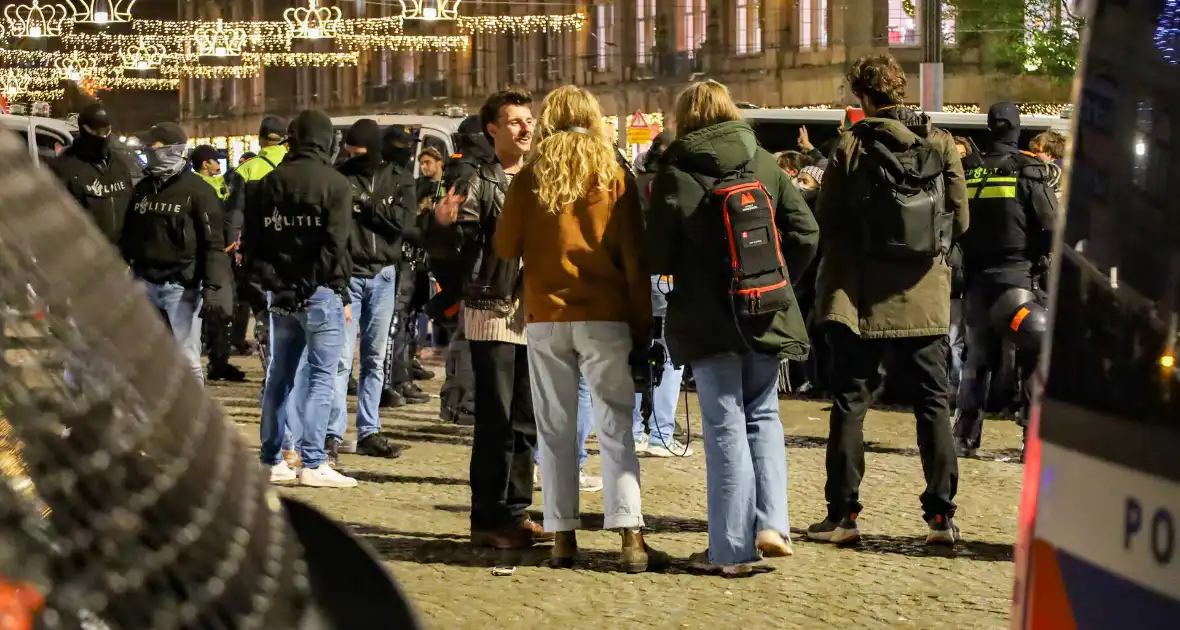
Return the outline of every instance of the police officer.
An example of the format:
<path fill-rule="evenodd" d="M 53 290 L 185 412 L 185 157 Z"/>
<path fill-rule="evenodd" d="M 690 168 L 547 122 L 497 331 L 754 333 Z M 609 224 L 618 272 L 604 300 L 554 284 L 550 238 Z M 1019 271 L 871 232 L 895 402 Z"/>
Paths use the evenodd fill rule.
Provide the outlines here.
<path fill-rule="evenodd" d="M 222 320 L 214 318 L 205 318 L 205 338 L 208 349 L 209 363 L 206 375 L 208 381 L 244 382 L 246 374 L 229 362 L 233 316 L 228 319 Z M 221 171 L 220 156 L 218 151 L 210 145 L 200 145 L 193 150 L 190 159 L 193 169 L 213 190 L 224 206 L 229 195 L 229 191 Z M 226 244 L 226 254 L 232 267 L 234 254 L 233 250 L 237 238 L 231 219 L 226 212 L 222 227 Z"/>
<path fill-rule="evenodd" d="M 226 205 L 229 225 L 234 238 L 233 245 L 236 254 L 244 217 L 247 197 L 251 191 L 257 188 L 257 182 L 270 173 L 285 157 L 288 151 L 286 144 L 288 125 L 283 119 L 275 116 L 266 116 L 261 121 L 258 138 L 260 150 L 248 160 L 241 162 L 238 168 L 225 178 L 229 194 Z M 242 268 L 240 264 L 236 266 L 238 299 L 249 305 L 255 315 L 254 337 L 258 347 L 264 373 L 269 360 L 267 345 L 268 335 L 266 327 L 268 319 L 264 313 L 266 307 L 264 294 L 245 282 L 242 276 Z M 234 317 L 234 344 L 241 348 L 245 347 L 245 332 L 246 322 L 240 314 Z"/>
<path fill-rule="evenodd" d="M 144 284 L 149 300 L 161 312 L 196 376 L 202 378 L 200 334 L 202 311 L 209 317 L 229 319 L 230 304 L 227 295 L 230 285 L 229 261 L 225 254 L 222 205 L 213 189 L 189 168 L 185 131 L 176 123 L 159 123 L 147 132 L 145 152 L 148 176 L 134 187 L 120 242 L 120 251 L 135 275 Z"/>
<path fill-rule="evenodd" d="M 1011 290 L 1039 291 L 1043 285 L 1058 208 L 1056 196 L 1049 183 L 1049 170 L 1033 155 L 1019 149 L 1020 113 L 1016 104 L 1003 101 L 992 106 L 987 116 L 992 142 L 991 149 L 982 156 L 982 164 L 966 172 L 971 226 L 961 240 L 966 287 L 965 314 L 967 333 L 966 358 L 961 377 L 954 433 L 959 457 L 973 457 L 978 453 L 982 431 L 982 416 L 993 374 L 1001 365 L 1003 349 L 999 330 L 995 328 L 991 314 L 997 303 Z M 1036 350 L 1026 348 L 1017 350 L 1017 362 L 1023 376 L 1030 377 L 1036 365 Z"/>
<path fill-rule="evenodd" d="M 408 403 L 420 404 L 428 401 L 430 397 L 413 383 L 415 326 L 415 315 L 411 307 L 416 285 L 416 274 L 419 264 L 417 252 L 421 247 L 421 231 L 415 218 L 403 224 L 403 254 L 398 273 L 397 306 L 391 345 L 386 361 L 387 369 L 385 392 L 383 396 L 384 406 L 393 407 Z M 414 187 L 412 175 L 414 150 L 418 139 L 417 134 L 406 127 L 395 125 L 385 129 L 381 145 L 382 157 L 409 186 Z"/>
<path fill-rule="evenodd" d="M 72 144 L 57 158 L 48 162 L 48 166 L 95 224 L 112 244 L 119 241 L 132 189 L 132 173 L 123 160 L 112 152 L 111 141 L 112 123 L 104 107 L 98 103 L 93 103 L 82 110 L 78 118 L 79 134 Z"/>

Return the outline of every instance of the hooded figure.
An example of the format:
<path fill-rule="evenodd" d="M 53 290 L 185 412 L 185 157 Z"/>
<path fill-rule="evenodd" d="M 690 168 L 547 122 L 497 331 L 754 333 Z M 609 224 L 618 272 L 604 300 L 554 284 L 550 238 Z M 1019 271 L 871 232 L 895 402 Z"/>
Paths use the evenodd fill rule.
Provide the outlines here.
<path fill-rule="evenodd" d="M 144 283 L 150 300 L 162 313 L 196 376 L 203 379 L 201 360 L 201 313 L 225 320 L 231 316 L 232 296 L 229 259 L 225 254 L 222 204 L 213 188 L 188 167 L 185 130 L 175 123 L 160 123 L 152 127 L 144 137 L 149 176 L 134 186 L 119 249 L 135 275 Z"/>
<path fill-rule="evenodd" d="M 242 242 L 243 258 L 249 280 L 270 293 L 272 355 L 263 396 L 260 430 L 262 463 L 270 468 L 272 481 L 300 479 L 303 485 L 322 487 L 354 487 L 357 481 L 339 474 L 326 464 L 325 443 L 334 400 L 335 383 L 349 312 L 352 263 L 347 249 L 352 228 L 353 190 L 347 179 L 330 166 L 336 134 L 330 118 L 320 110 L 301 111 L 292 124 L 292 150 L 271 173 L 259 181 L 257 193 L 248 196 Z M 302 428 L 297 449 L 304 465 L 299 475 L 285 463 L 281 453 L 285 429 L 281 412 L 293 390 L 307 396 L 294 404 L 285 419 Z M 306 357 L 307 387 L 292 388 L 301 355 Z"/>
<path fill-rule="evenodd" d="M 111 150 L 111 121 L 104 107 L 97 102 L 86 107 L 79 115 L 79 136 L 60 156 L 48 162 L 48 166 L 95 224 L 112 243 L 117 243 L 121 235 L 133 185 L 131 168 Z"/>
<path fill-rule="evenodd" d="M 412 165 L 415 147 L 418 141 L 418 136 L 416 132 L 407 127 L 399 125 L 392 125 L 385 130 L 381 142 L 381 154 L 385 161 L 402 169 L 412 169 Z"/>

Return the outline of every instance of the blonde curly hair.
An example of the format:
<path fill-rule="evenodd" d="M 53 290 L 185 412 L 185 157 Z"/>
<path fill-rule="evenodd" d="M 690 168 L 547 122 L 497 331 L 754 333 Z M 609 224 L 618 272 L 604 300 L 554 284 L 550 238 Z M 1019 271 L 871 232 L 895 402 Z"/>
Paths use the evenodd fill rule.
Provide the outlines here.
<path fill-rule="evenodd" d="M 533 170 L 537 188 L 535 192 L 541 205 L 552 214 L 557 214 L 565 207 L 583 198 L 593 190 L 604 190 L 611 185 L 619 168 L 613 143 L 607 136 L 600 107 L 595 97 L 587 91 L 578 87 L 567 85 L 554 90 L 545 97 L 536 126 L 537 139 L 527 159 Z"/>

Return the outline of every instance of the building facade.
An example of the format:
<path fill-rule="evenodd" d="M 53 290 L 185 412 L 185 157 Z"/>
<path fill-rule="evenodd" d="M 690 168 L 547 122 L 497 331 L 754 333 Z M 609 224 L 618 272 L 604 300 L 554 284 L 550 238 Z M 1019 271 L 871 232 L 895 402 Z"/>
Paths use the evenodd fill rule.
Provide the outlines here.
<path fill-rule="evenodd" d="M 205 136 L 253 133 L 263 113 L 287 115 L 312 106 L 336 114 L 389 113 L 434 113 L 453 105 L 474 112 L 487 94 L 504 86 L 524 87 L 540 97 L 552 88 L 569 83 L 585 86 L 598 96 L 606 114 L 623 117 L 634 111 L 654 112 L 670 109 L 676 93 L 691 81 L 709 78 L 728 84 L 736 100 L 766 107 L 841 105 L 853 102 L 842 77 L 847 64 L 863 54 L 888 51 L 896 56 L 911 75 L 909 100 L 918 101 L 918 69 L 921 58 L 920 25 L 905 0 L 605 0 L 557 5 L 551 2 L 463 3 L 462 15 L 518 15 L 584 12 L 587 27 L 578 32 L 478 32 L 471 34 L 469 50 L 450 52 L 363 52 L 359 66 L 343 68 L 266 68 L 259 79 L 186 80 L 181 91 L 181 113 L 191 132 Z M 949 7 L 943 17 L 946 103 L 976 104 L 984 108 L 999 99 L 1020 102 L 1068 102 L 1070 85 L 1044 78 L 995 72 L 986 55 L 989 39 L 1007 34 L 961 32 Z M 278 19 L 289 4 L 266 0 L 203 0 L 182 5 L 182 13 L 212 20 L 219 14 L 231 19 Z M 355 1 L 338 4 L 346 17 L 376 17 L 400 13 L 399 3 Z M 457 34 L 454 22 L 441 21 L 407 26 L 406 34 Z"/>

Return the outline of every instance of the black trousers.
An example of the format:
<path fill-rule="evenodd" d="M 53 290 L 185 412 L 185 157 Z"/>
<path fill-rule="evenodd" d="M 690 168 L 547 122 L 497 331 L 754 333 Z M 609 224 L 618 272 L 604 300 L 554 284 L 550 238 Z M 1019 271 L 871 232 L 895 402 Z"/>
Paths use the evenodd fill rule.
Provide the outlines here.
<path fill-rule="evenodd" d="M 239 349 L 247 348 L 247 335 L 252 312 L 249 304 L 244 300 L 236 298 L 233 313 L 230 341 L 231 345 Z M 241 283 L 246 281 L 241 265 L 234 264 L 234 275 L 235 283 Z"/>
<path fill-rule="evenodd" d="M 447 422 L 454 421 L 459 413 L 473 414 L 475 409 L 474 392 L 474 379 L 470 347 L 461 327 L 461 322 L 455 322 L 460 325 L 452 324 L 448 330 L 450 339 L 446 356 L 445 381 L 440 391 L 441 404 L 440 409 L 440 418 Z"/>
<path fill-rule="evenodd" d="M 920 500 L 926 519 L 939 515 L 953 516 L 956 508 L 953 499 L 957 491 L 958 468 L 949 421 L 949 391 L 948 378 L 949 343 L 946 335 L 922 337 L 879 339 L 863 339 L 844 326 L 834 325 L 826 328 L 831 356 L 832 377 L 829 384 L 832 397 L 832 407 L 826 457 L 827 482 L 825 488 L 829 518 L 837 519 L 864 510 L 858 493 L 865 469 L 863 428 L 865 416 L 882 379 L 881 366 L 897 378 L 899 397 L 912 406 L 916 420 L 917 442 L 926 484 Z"/>
<path fill-rule="evenodd" d="M 208 349 L 209 363 L 211 367 L 228 365 L 231 352 L 231 344 L 233 320 L 229 318 L 207 317 L 203 322 L 203 331 Z M 236 291 L 231 287 L 225 294 L 232 296 L 236 296 Z M 230 253 L 230 264 L 233 265 L 233 257 Z"/>
<path fill-rule="evenodd" d="M 415 273 L 411 265 L 404 262 L 399 265 L 398 276 L 397 306 L 392 333 L 393 345 L 391 351 L 387 354 L 385 383 L 388 388 L 412 381 L 410 368 L 412 359 L 416 354 L 417 344 L 417 318 L 411 306 L 417 283 Z"/>
<path fill-rule="evenodd" d="M 526 346 L 501 342 L 471 341 L 469 345 L 474 376 L 476 416 L 470 466 L 470 483 L 472 494 L 471 527 L 478 530 L 492 530 L 511 527 L 525 518 L 527 509 L 532 502 L 534 455 L 537 439 L 535 418 L 532 405 Z"/>

